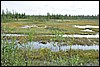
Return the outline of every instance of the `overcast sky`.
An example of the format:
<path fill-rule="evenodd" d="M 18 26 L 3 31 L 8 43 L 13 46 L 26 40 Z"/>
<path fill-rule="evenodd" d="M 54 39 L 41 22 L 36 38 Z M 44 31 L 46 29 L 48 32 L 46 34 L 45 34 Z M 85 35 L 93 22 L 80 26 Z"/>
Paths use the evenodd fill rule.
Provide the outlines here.
<path fill-rule="evenodd" d="M 55 14 L 61 14 L 66 15 L 64 14 L 70 15 L 68 14 L 75 15 L 95 15 L 99 14 L 99 1 L 1 1 L 1 11 L 2 9 L 6 10 L 6 8 L 10 11 L 14 10 L 15 11 L 20 13 L 24 13 L 25 11 L 26 14 L 33 15 L 46 15 L 48 11 L 51 15 L 52 13 Z"/>

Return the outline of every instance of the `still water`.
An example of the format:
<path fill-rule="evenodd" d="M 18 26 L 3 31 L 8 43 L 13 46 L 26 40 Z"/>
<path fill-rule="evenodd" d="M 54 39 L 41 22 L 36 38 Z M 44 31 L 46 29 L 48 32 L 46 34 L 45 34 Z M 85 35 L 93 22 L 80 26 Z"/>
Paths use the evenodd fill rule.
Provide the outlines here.
<path fill-rule="evenodd" d="M 65 51 L 70 49 L 70 48 L 69 44 L 68 46 L 60 46 L 60 48 L 57 44 L 57 42 L 53 43 L 55 42 L 48 42 L 45 44 L 41 43 L 37 41 L 38 42 L 31 41 L 33 42 L 29 42 L 25 44 L 20 44 L 22 45 L 18 44 L 17 44 L 19 48 L 26 48 L 33 49 L 46 48 L 51 49 L 51 51 L 57 51 L 61 50 Z M 80 45 L 75 44 L 77 45 L 73 45 L 72 44 L 71 49 L 76 49 L 89 50 L 93 49 L 94 50 L 99 50 L 99 45 L 93 45 L 89 46 L 85 45 L 84 46 Z"/>

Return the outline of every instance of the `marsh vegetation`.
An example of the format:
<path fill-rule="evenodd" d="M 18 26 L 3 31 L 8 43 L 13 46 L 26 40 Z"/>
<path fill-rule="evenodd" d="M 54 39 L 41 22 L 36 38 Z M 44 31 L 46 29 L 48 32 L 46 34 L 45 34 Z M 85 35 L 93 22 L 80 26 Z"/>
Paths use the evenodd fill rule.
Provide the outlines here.
<path fill-rule="evenodd" d="M 78 16 L 71 18 L 71 16 L 63 16 L 61 15 L 57 16 L 56 14 L 55 18 L 52 14 L 52 16 L 46 15 L 48 16 L 25 16 L 25 14 L 21 17 L 18 16 L 18 14 L 16 14 L 15 19 L 10 17 L 7 17 L 10 19 L 7 19 L 6 15 L 4 14 L 2 14 L 1 33 L 1 65 L 4 66 L 99 66 L 99 24 L 98 16 L 90 16 L 90 19 L 88 19 L 84 16 L 83 20 L 81 16 L 80 20 Z M 79 48 L 82 48 L 77 46 L 79 46 L 89 47 L 92 49 L 85 49 L 87 50 L 81 49 Z M 93 31 L 95 32 L 82 31 L 80 30 L 85 30 L 88 29 Z M 93 50 L 91 46 L 96 46 Z M 78 35 L 81 37 L 77 37 L 73 35 Z M 85 26 L 89 25 L 88 26 L 90 27 L 83 27 Z M 77 47 L 76 48 L 76 49 L 73 48 Z M 94 17 L 94 19 L 92 18 Z M 78 28 L 79 27 L 81 28 Z M 69 36 L 70 35 L 72 36 Z M 83 36 L 85 37 L 82 37 Z M 93 36 L 95 37 L 92 37 Z"/>

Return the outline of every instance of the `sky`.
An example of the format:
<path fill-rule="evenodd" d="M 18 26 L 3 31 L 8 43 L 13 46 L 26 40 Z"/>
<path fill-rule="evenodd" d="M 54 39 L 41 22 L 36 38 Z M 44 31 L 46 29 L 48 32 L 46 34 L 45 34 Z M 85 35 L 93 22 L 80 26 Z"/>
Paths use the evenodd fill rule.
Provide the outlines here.
<path fill-rule="evenodd" d="M 99 1 L 1 1 L 1 11 L 3 8 L 6 12 L 6 9 L 9 9 L 7 10 L 12 12 L 12 10 L 13 10 L 19 13 L 25 13 L 27 15 L 47 15 L 47 12 L 51 13 L 49 14 L 52 15 L 52 13 L 55 14 L 59 14 L 66 15 L 64 14 L 70 15 L 68 14 L 73 15 L 95 15 L 99 14 Z"/>

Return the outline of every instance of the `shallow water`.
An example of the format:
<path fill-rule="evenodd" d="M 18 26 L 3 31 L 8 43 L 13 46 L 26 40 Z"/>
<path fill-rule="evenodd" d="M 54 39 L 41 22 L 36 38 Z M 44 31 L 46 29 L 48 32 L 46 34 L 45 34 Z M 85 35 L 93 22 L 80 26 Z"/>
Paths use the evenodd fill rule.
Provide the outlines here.
<path fill-rule="evenodd" d="M 95 35 L 80 35 L 76 34 L 72 35 L 68 35 L 64 34 L 66 35 L 62 35 L 62 37 L 75 37 L 84 38 L 82 37 L 87 38 L 99 38 L 99 34 L 98 33 Z M 29 35 L 21 34 L 1 34 L 1 36 L 27 36 Z M 43 36 L 56 36 L 54 35 L 40 35 Z M 60 34 L 59 36 L 61 36 Z"/>
<path fill-rule="evenodd" d="M 26 25 L 22 27 L 19 28 L 30 28 L 34 27 L 39 28 L 47 28 L 47 26 L 42 27 L 36 26 L 38 25 L 34 25 L 28 26 L 30 25 Z"/>
<path fill-rule="evenodd" d="M 95 31 L 87 29 L 85 30 L 80 30 L 82 31 L 91 32 L 95 32 Z"/>
<path fill-rule="evenodd" d="M 27 25 L 19 28 L 30 28 L 34 26 L 29 26 Z"/>
<path fill-rule="evenodd" d="M 73 25 L 73 27 L 82 28 L 99 28 L 99 26 L 95 26 L 87 25 L 85 26 Z"/>
<path fill-rule="evenodd" d="M 57 42 L 53 43 L 55 42 L 48 42 L 45 44 L 43 44 L 39 42 L 29 42 L 26 44 L 21 44 L 23 45 L 17 44 L 19 48 L 26 48 L 30 47 L 28 48 L 33 49 L 46 48 L 51 49 L 51 51 L 59 51 L 59 49 L 65 51 L 70 49 L 70 46 L 60 46 L 60 49 L 59 46 L 58 47 Z M 76 49 L 89 50 L 93 49 L 94 50 L 99 50 L 99 45 L 93 45 L 89 46 L 85 45 L 86 46 L 78 45 L 73 45 L 72 44 L 71 49 Z"/>
<path fill-rule="evenodd" d="M 75 34 L 73 35 L 62 35 L 62 37 L 73 37 L 84 38 L 82 37 L 87 38 L 99 38 L 99 34 L 93 35 L 81 35 Z M 43 35 L 46 36 L 56 36 L 54 35 Z M 61 36 L 60 34 L 59 36 Z"/>
<path fill-rule="evenodd" d="M 1 34 L 1 36 L 27 36 L 29 35 L 21 34 Z"/>
<path fill-rule="evenodd" d="M 59 49 L 65 51 L 70 49 L 70 46 L 68 45 L 60 46 L 60 49 L 58 45 L 59 45 L 58 42 L 53 43 L 55 42 L 48 42 L 45 44 L 42 43 L 38 41 L 33 42 L 35 41 L 24 43 L 26 44 L 22 43 L 24 44 L 19 44 L 17 40 L 14 40 L 13 42 L 15 42 L 13 43 L 17 45 L 14 47 L 18 46 L 18 48 L 22 48 L 27 49 L 25 48 L 33 49 L 46 48 L 51 49 L 51 51 L 59 51 Z M 84 45 L 80 45 L 74 44 L 76 45 L 72 45 L 71 48 L 71 49 L 75 49 L 76 51 L 76 49 L 87 50 L 92 50 L 90 49 L 95 50 L 99 50 L 99 46 L 100 45 L 96 44 L 90 46 Z M 0 41 L 3 42 L 5 44 L 7 43 L 5 42 L 12 43 L 12 42 L 12 40 L 6 40 L 8 41 L 2 40 Z M 62 41 L 62 43 L 63 43 L 63 42 Z"/>

